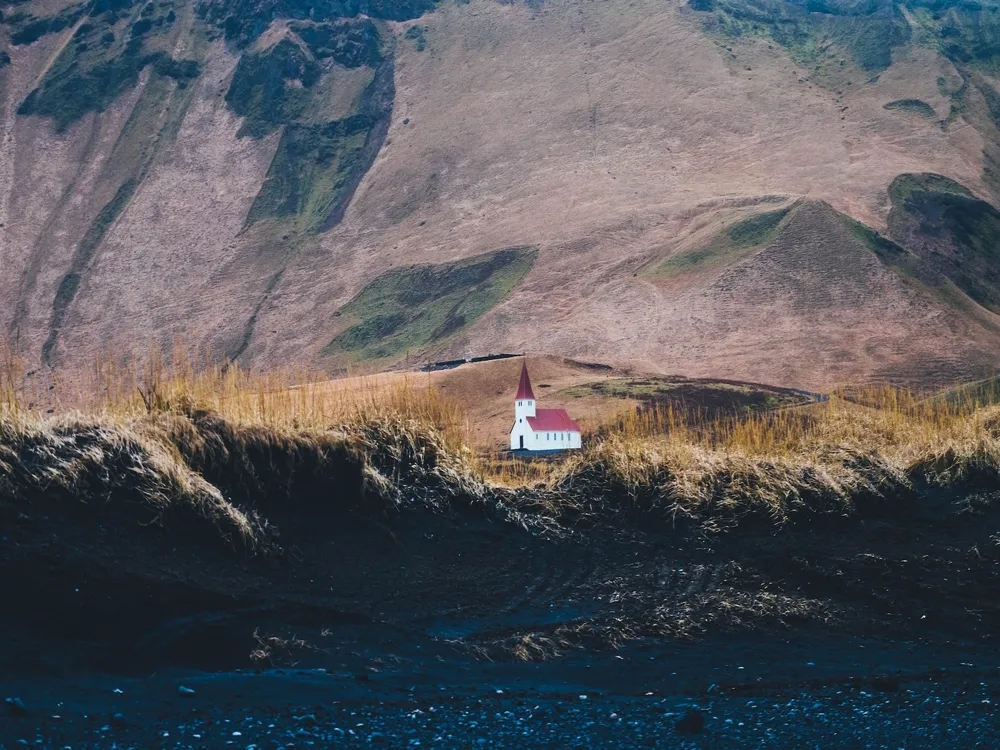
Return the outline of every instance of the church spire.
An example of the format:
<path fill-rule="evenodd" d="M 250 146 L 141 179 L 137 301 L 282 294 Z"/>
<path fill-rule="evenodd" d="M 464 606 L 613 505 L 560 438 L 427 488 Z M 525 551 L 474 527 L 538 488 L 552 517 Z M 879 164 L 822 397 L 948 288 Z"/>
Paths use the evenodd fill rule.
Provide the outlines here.
<path fill-rule="evenodd" d="M 515 400 L 535 400 L 527 370 L 526 361 L 522 359 L 522 366 L 519 385 Z"/>

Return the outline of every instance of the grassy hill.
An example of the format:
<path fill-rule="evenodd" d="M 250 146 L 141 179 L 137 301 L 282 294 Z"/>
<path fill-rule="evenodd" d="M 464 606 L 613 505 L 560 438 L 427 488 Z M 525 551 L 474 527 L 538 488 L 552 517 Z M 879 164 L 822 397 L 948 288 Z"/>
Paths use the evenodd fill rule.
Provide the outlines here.
<path fill-rule="evenodd" d="M 729 377 L 817 388 L 883 377 L 941 385 L 997 366 L 997 275 L 993 254 L 1000 181 L 1000 110 L 997 8 L 993 3 L 697 0 L 683 3 L 523 4 L 413 0 L 352 4 L 97 0 L 29 0 L 4 9 L 0 25 L 0 99 L 6 136 L 0 145 L 1 324 L 46 376 L 87 367 L 94 352 L 148 341 L 167 346 L 176 336 L 249 364 L 308 363 L 335 369 L 365 360 L 388 366 L 421 359 L 527 350 L 706 377 Z M 497 248 L 535 248 L 495 269 Z"/>
<path fill-rule="evenodd" d="M 1000 212 L 989 203 L 978 198 L 965 187 L 947 178 L 933 174 L 902 175 L 892 182 L 889 191 L 893 206 L 889 216 L 889 227 L 893 237 L 917 254 L 930 273 L 936 274 L 941 281 L 949 281 L 975 302 L 993 313 L 1000 311 L 1000 249 L 997 245 L 997 233 L 1000 229 Z"/>
<path fill-rule="evenodd" d="M 323 349 L 325 354 L 347 353 L 363 359 L 382 359 L 412 350 L 417 351 L 445 340 L 454 333 L 483 315 L 512 291 L 530 269 L 537 252 L 535 248 L 512 248 L 462 261 L 434 266 L 414 266 L 387 272 L 370 283 L 336 315 L 353 322 Z"/>

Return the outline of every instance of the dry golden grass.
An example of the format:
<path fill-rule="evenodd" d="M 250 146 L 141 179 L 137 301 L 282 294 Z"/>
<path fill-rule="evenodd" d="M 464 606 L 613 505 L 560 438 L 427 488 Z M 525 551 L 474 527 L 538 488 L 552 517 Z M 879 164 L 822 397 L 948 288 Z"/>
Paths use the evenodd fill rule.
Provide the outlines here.
<path fill-rule="evenodd" d="M 782 520 L 799 509 L 849 512 L 856 500 L 910 492 L 918 484 L 947 486 L 996 476 L 1000 468 L 1000 407 L 970 398 L 921 398 L 893 387 L 871 387 L 849 400 L 835 395 L 822 403 L 770 412 L 759 412 L 691 424 L 668 413 L 636 414 L 561 466 L 554 466 L 546 483 L 570 493 L 585 486 L 590 493 L 625 498 L 638 509 L 658 509 L 675 516 L 729 516 L 757 512 Z"/>
<path fill-rule="evenodd" d="M 445 499 L 455 493 L 475 494 L 459 411 L 431 390 L 414 388 L 401 381 L 388 388 L 359 388 L 347 393 L 322 388 L 319 377 L 307 372 L 251 373 L 232 365 L 194 364 L 179 346 L 168 359 L 153 350 L 147 356 L 97 360 L 90 387 L 83 387 L 71 405 L 52 415 L 39 413 L 27 395 L 32 380 L 24 374 L 20 358 L 6 346 L 0 383 L 0 499 L 31 503 L 57 494 L 82 501 L 140 497 L 155 521 L 211 522 L 226 541 L 256 552 L 272 548 L 271 532 L 257 511 L 286 501 L 358 507 L 363 502 L 372 513 L 387 512 L 404 500 Z"/>
<path fill-rule="evenodd" d="M 7 348 L 0 363 L 0 490 L 9 495 L 43 493 L 57 487 L 70 494 L 134 490 L 161 514 L 180 501 L 202 518 L 209 518 L 230 538 L 242 538 L 252 547 L 268 536 L 246 509 L 280 499 L 356 503 L 362 498 L 382 510 L 418 497 L 440 501 L 453 497 L 492 498 L 523 512 L 552 516 L 639 512 L 672 519 L 691 518 L 713 529 L 751 513 L 782 521 L 799 511 L 850 514 L 860 500 L 910 493 L 918 486 L 981 482 L 1000 475 L 1000 406 L 969 396 L 923 398 L 892 387 L 869 387 L 806 406 L 701 420 L 667 410 L 635 411 L 589 433 L 582 451 L 555 461 L 475 454 L 469 447 L 469 427 L 461 409 L 433 389 L 402 379 L 349 389 L 331 389 L 319 375 L 308 371 L 248 372 L 234 365 L 197 364 L 178 346 L 168 359 L 158 354 L 96 361 L 92 387 L 82 390 L 76 410 L 45 417 L 25 405 L 26 382 L 17 356 Z"/>
<path fill-rule="evenodd" d="M 21 400 L 20 395 L 23 379 L 23 363 L 11 348 L 3 346 L 0 361 L 0 414 L 14 413 L 18 408 Z"/>
<path fill-rule="evenodd" d="M 244 370 L 236 363 L 217 364 L 209 356 L 192 359 L 182 344 L 177 344 L 168 359 L 155 348 L 142 357 L 133 355 L 95 358 L 93 382 L 75 398 L 81 408 L 123 418 L 192 407 L 212 412 L 237 425 L 309 430 L 326 429 L 330 426 L 396 419 L 434 426 L 449 447 L 457 448 L 466 441 L 461 411 L 441 397 L 436 389 L 419 387 L 416 380 L 397 379 L 385 385 L 374 379 L 359 378 L 352 389 L 330 389 L 328 377 L 317 371 L 301 368 L 291 368 L 262 372 Z"/>

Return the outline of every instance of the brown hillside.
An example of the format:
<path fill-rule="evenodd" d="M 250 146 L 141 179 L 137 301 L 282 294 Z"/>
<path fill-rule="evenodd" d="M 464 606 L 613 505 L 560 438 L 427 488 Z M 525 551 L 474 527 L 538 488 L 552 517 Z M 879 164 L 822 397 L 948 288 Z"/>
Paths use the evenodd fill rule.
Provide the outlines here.
<path fill-rule="evenodd" d="M 44 35 L 30 44 L 6 44 L 12 62 L 0 71 L 5 138 L 0 146 L 0 323 L 29 356 L 55 367 L 85 366 L 96 349 L 170 342 L 178 334 L 213 351 L 267 366 L 298 361 L 340 369 L 351 356 L 330 357 L 329 343 L 343 328 L 335 314 L 394 270 L 452 263 L 510 247 L 538 248 L 524 279 L 487 280 L 492 291 L 421 304 L 457 305 L 464 312 L 425 336 L 418 309 L 398 352 L 380 363 L 507 351 L 547 353 L 698 376 L 728 377 L 814 388 L 883 377 L 933 384 L 974 375 L 997 364 L 992 313 L 943 300 L 877 259 L 826 204 L 884 232 L 890 205 L 887 188 L 902 173 L 935 172 L 954 179 L 979 196 L 991 196 L 983 175 L 985 93 L 967 86 L 967 115 L 940 121 L 884 106 L 919 99 L 944 118 L 950 102 L 944 91 L 964 80 L 962 72 L 932 48 L 914 43 L 894 50 L 891 67 L 873 76 L 846 59 L 836 79 L 816 80 L 782 48 L 757 35 L 726 42 L 705 32 L 702 16 L 677 2 L 546 3 L 538 7 L 474 0 L 470 4 L 443 3 L 416 21 L 379 21 L 386 57 L 377 66 L 326 59 L 296 41 L 305 67 L 317 66 L 316 98 L 292 123 L 279 123 L 259 137 L 237 136 L 245 122 L 225 100 L 241 55 L 265 54 L 287 34 L 279 18 L 265 37 L 244 48 L 209 33 L 192 5 L 175 2 L 177 19 L 146 46 L 200 62 L 199 75 L 184 85 L 149 68 L 103 112 L 88 112 L 61 130 L 46 116 L 14 114 L 30 91 L 44 83 L 76 27 Z M 292 147 L 304 149 L 324 121 L 345 115 L 370 113 L 348 166 L 375 160 L 351 195 L 346 165 L 314 179 L 350 198 L 341 221 L 324 233 L 311 230 L 322 216 L 315 200 L 247 226 L 248 213 L 263 189 L 322 159 L 306 148 L 300 167 L 275 171 Z M 648 272 L 660 261 L 709 240 L 737 218 L 804 199 L 772 244 L 679 281 Z M 378 308 L 355 318 L 369 332 L 398 327 L 401 319 Z M 378 99 L 393 95 L 388 132 L 380 132 Z M 18 5 L 38 17 L 60 11 L 50 2 Z M 420 43 L 406 32 L 420 26 Z"/>
<path fill-rule="evenodd" d="M 672 333 L 673 347 L 683 354 L 671 365 L 678 368 L 682 359 L 700 366 L 745 371 L 749 380 L 769 378 L 776 382 L 850 382 L 864 372 L 869 378 L 908 381 L 913 385 L 934 383 L 953 378 L 970 378 L 990 368 L 992 353 L 983 349 L 983 341 L 996 347 L 998 318 L 986 312 L 979 320 L 949 305 L 923 284 L 890 267 L 852 226 L 849 219 L 821 201 L 808 201 L 794 208 L 779 226 L 776 239 L 753 255 L 720 270 L 706 272 L 686 289 L 672 280 L 659 282 L 671 300 L 661 306 L 661 320 Z"/>

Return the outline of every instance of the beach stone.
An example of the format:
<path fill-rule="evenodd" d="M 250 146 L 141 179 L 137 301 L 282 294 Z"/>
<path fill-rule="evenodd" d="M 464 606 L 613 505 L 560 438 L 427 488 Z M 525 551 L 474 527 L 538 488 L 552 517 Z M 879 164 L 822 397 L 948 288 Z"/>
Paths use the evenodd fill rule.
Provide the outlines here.
<path fill-rule="evenodd" d="M 677 721 L 675 728 L 678 732 L 690 734 L 700 733 L 704 731 L 705 723 L 704 714 L 697 709 L 688 709 L 682 718 Z"/>

